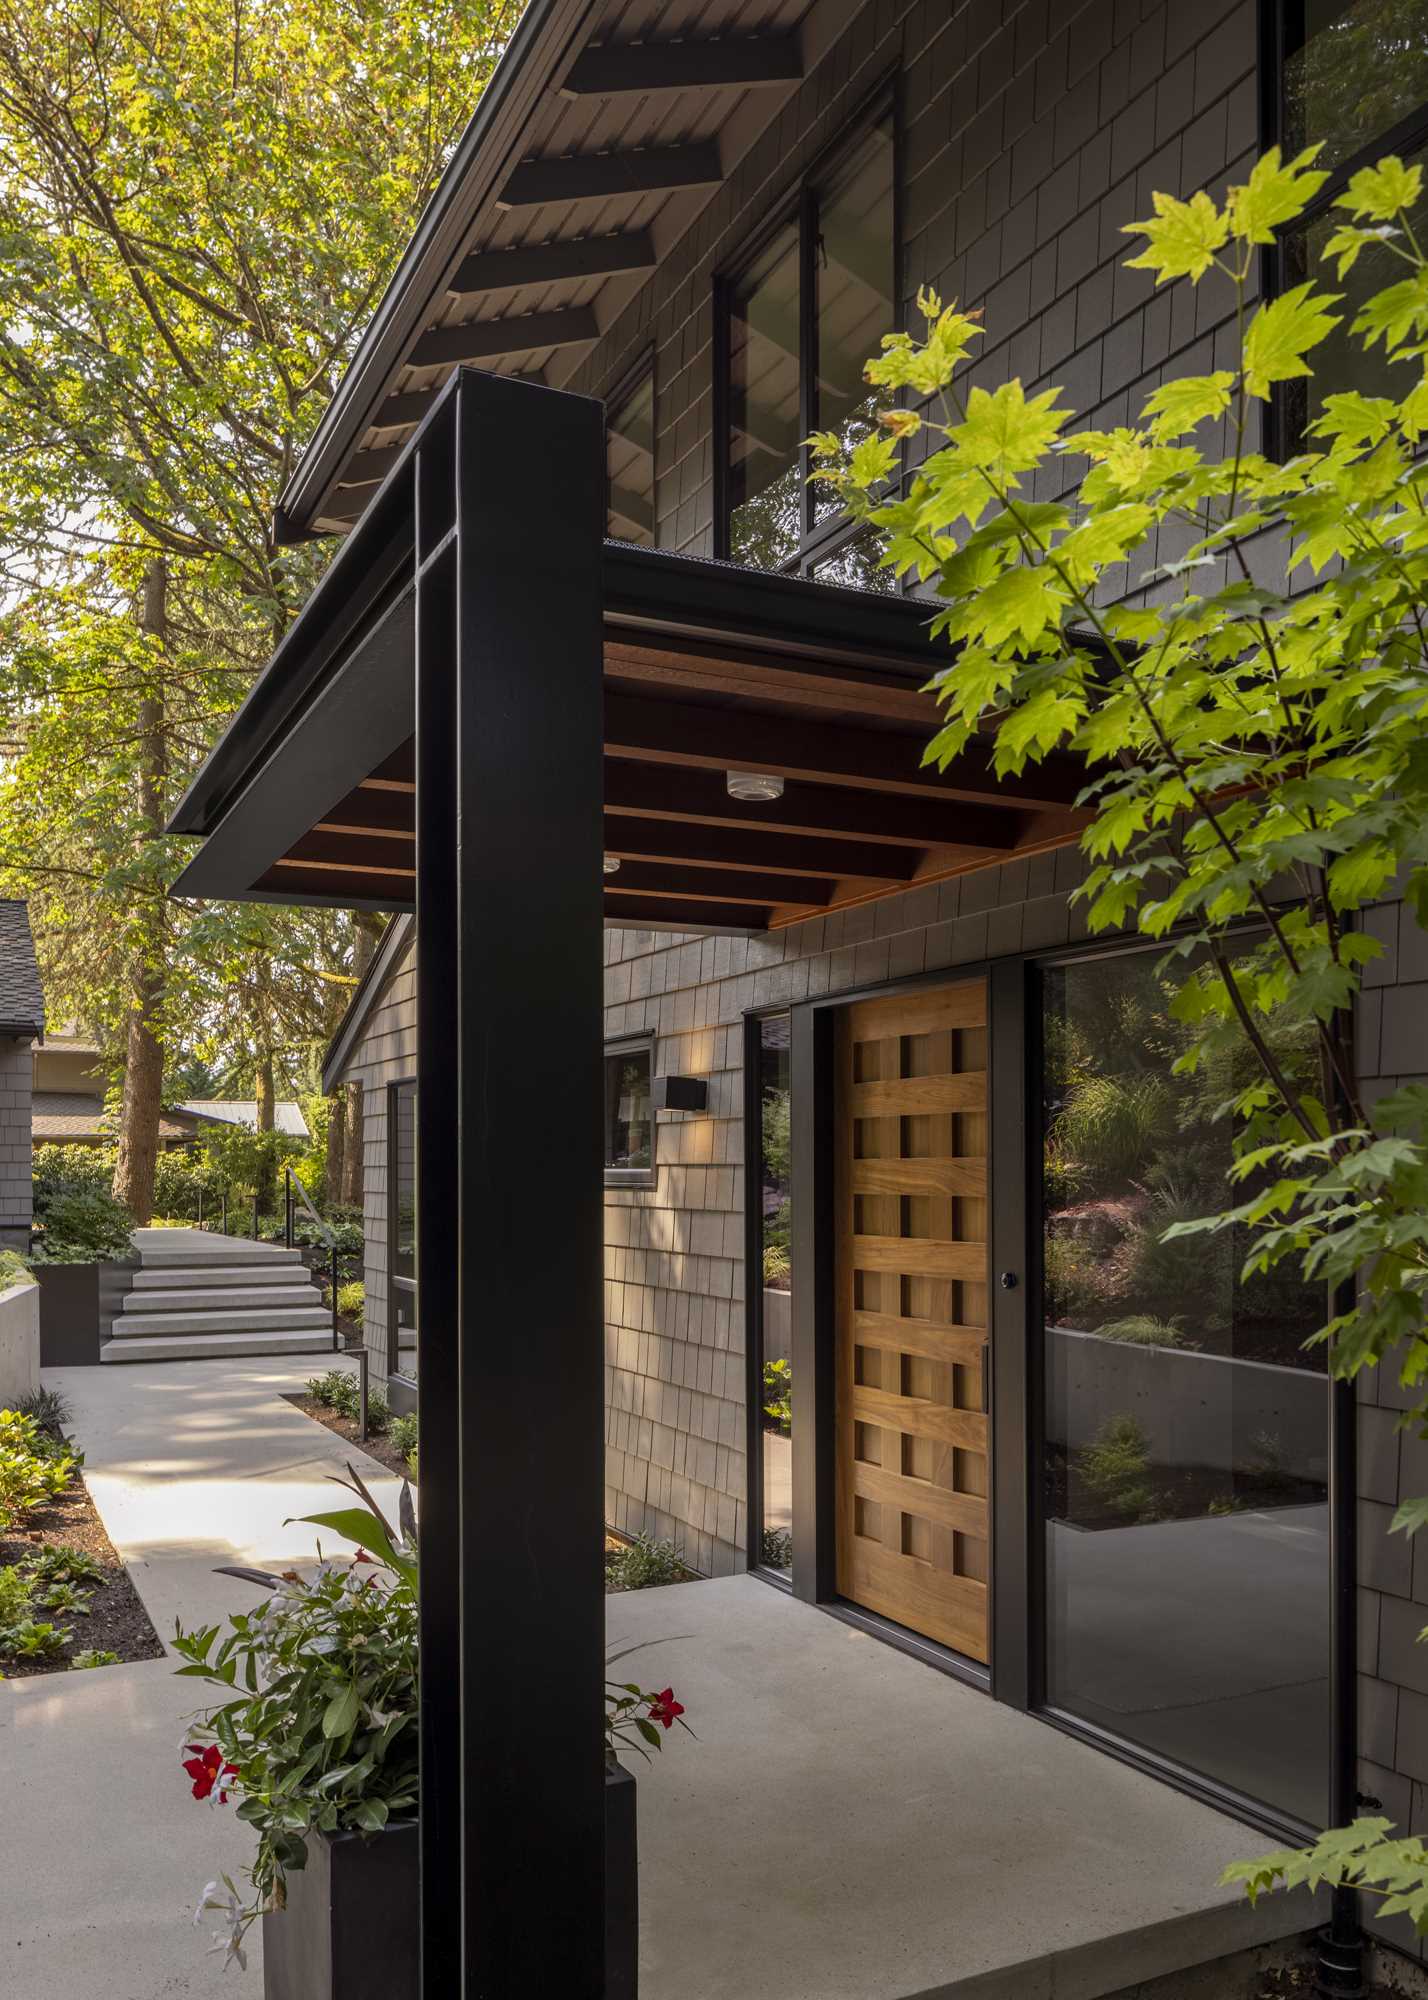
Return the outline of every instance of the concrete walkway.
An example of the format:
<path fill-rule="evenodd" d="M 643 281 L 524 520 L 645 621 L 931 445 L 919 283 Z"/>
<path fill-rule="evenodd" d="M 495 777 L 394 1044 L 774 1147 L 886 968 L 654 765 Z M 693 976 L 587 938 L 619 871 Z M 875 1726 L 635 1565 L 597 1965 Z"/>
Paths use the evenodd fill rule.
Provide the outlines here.
<path fill-rule="evenodd" d="M 611 1598 L 610 1645 L 642 1648 L 618 1670 L 652 1687 L 675 1686 L 698 1738 L 675 1734 L 639 1777 L 643 2000 L 1084 2000 L 1306 1925 L 1308 1910 L 1271 1898 L 1257 1911 L 1214 1885 L 1224 1863 L 1270 1845 L 1260 1836 L 755 1580 L 739 1577 Z M 230 1813 L 193 1802 L 178 1767 L 185 1724 L 200 1692 L 163 1661 L 0 1685 L 0 2000 L 169 2000 L 172 1995 L 261 1995 L 261 1972 L 226 1973 L 187 1920 L 206 1878 L 242 1867 L 251 1839 Z M 280 1564 L 312 1555 L 312 1530 L 282 1522 L 334 1504 L 326 1478 L 352 1451 L 282 1400 L 312 1364 L 271 1358 L 47 1372 L 71 1398 L 92 1494 L 160 1630 L 218 1619 L 254 1592 L 211 1573 L 216 1563 Z M 398 1483 L 368 1460 L 379 1500 L 392 1506 Z"/>
<path fill-rule="evenodd" d="M 226 1810 L 193 1801 L 179 1766 L 186 1721 L 204 1700 L 200 1684 L 175 1678 L 170 1659 L 0 1684 L 0 2000 L 167 2000 L 180 1995 L 261 1995 L 261 1943 L 256 1929 L 246 1978 L 206 1955 L 207 1933 L 189 1921 L 205 1881 L 225 1870 L 235 1875 L 251 1852 L 252 1835 Z M 68 1395 L 94 1501 L 165 1642 L 179 1617 L 186 1626 L 216 1621 L 261 1593 L 212 1572 L 218 1563 L 272 1565 L 312 1557 L 314 1531 L 283 1520 L 331 1508 L 342 1498 L 326 1477 L 352 1457 L 384 1506 L 395 1503 L 398 1481 L 281 1399 L 327 1361 L 276 1357 L 246 1361 L 155 1364 L 131 1370 L 88 1368 L 46 1370 L 44 1380 Z"/>

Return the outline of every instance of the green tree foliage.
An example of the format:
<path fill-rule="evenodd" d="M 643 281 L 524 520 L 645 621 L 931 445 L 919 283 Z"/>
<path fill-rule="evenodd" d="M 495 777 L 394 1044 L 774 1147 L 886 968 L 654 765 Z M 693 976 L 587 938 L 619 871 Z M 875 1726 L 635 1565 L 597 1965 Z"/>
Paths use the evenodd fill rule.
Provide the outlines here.
<path fill-rule="evenodd" d="M 1391 157 L 1352 176 L 1325 244 L 1329 284 L 1304 283 L 1255 308 L 1250 293 L 1259 250 L 1300 213 L 1326 180 L 1311 149 L 1286 163 L 1272 150 L 1222 204 L 1157 195 L 1133 265 L 1169 282 L 1224 286 L 1238 332 L 1234 365 L 1156 388 L 1136 421 L 1111 431 L 1075 430 L 1056 389 L 1028 398 L 1019 381 L 964 393 L 960 372 L 982 331 L 974 318 L 927 296 L 928 337 L 891 336 L 867 376 L 909 398 L 840 472 L 834 438 L 816 445 L 854 510 L 886 537 L 888 565 L 934 583 L 943 602 L 934 624 L 957 651 L 937 681 L 946 719 L 927 756 L 944 767 L 982 730 L 994 730 L 996 769 L 1014 775 L 1056 750 L 1078 753 L 1088 766 L 1085 903 L 1093 932 L 1129 925 L 1168 944 L 1166 967 L 1180 969 L 1172 1011 L 1190 1036 L 1175 1069 L 1194 1077 L 1248 1051 L 1253 1068 L 1228 1101 L 1242 1201 L 1223 1215 L 1179 1219 L 1161 1239 L 1235 1231 L 1250 1242 L 1243 1281 L 1288 1263 L 1353 1297 L 1317 1334 L 1338 1376 L 1390 1361 L 1424 1421 L 1428 1361 L 1428 1089 L 1413 1086 L 1366 1104 L 1356 1071 L 1351 1006 L 1379 944 L 1355 923 L 1364 907 L 1401 887 L 1420 924 L 1428 924 L 1428 369 L 1428 261 L 1411 222 L 1422 200 L 1422 170 Z M 1360 1880 L 1428 1928 L 1428 1870 L 1417 1842 L 1383 1844 L 1384 1823 L 1363 1821 L 1299 1856 L 1273 1856 L 1239 1871 L 1255 1890 L 1282 1880 Z M 1312 380 L 1314 351 L 1334 329 L 1394 380 L 1394 396 L 1328 393 L 1301 449 L 1282 464 L 1255 450 L 1255 414 L 1280 384 Z M 1343 315 L 1335 288 L 1365 252 L 1393 257 L 1395 281 Z M 1280 1047 L 1299 1030 L 1317 1060 L 1289 1067 Z M 1404 1505 L 1394 1526 L 1411 1532 L 1428 1518 L 1428 1500 Z M 888 495 L 909 439 L 928 453 Z"/>
<path fill-rule="evenodd" d="M 257 1096 L 291 1038 L 319 1039 L 337 1017 L 354 952 L 350 922 L 250 910 L 180 910 L 163 899 L 183 857 L 161 830 L 176 797 L 315 580 L 322 554 L 277 547 L 273 508 L 519 11 L 517 0 L 222 0 L 60 0 L 41 8 L 0 1 L 0 545 L 7 615 L 0 641 L 0 681 L 9 738 L 0 772 L 0 874 L 6 892 L 31 896 L 53 1017 L 79 1019 L 103 1041 L 122 1108 L 116 1190 L 147 1219 L 166 1055 L 241 1022 Z M 317 969 L 294 1012 L 283 963 Z"/>

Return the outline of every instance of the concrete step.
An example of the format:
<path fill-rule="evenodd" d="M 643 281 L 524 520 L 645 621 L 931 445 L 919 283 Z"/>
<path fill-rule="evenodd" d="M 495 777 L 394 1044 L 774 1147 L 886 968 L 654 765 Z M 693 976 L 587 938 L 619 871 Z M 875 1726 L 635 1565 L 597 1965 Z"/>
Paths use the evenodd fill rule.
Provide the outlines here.
<path fill-rule="evenodd" d="M 302 1271 L 286 1261 L 270 1265 L 250 1259 L 247 1263 L 219 1265 L 207 1264 L 179 1265 L 158 1269 L 142 1267 L 134 1273 L 133 1288 L 134 1292 L 153 1293 L 197 1287 L 214 1288 L 233 1286 L 247 1288 L 270 1287 L 281 1288 L 304 1282 Z"/>
<path fill-rule="evenodd" d="M 123 1303 L 124 1314 L 142 1313 L 147 1316 L 158 1313 L 255 1308 L 261 1310 L 322 1307 L 322 1294 L 316 1286 L 305 1282 L 247 1288 L 239 1286 L 179 1288 L 128 1292 Z"/>
<path fill-rule="evenodd" d="M 330 1336 L 331 1322 L 330 1311 L 317 1304 L 304 1307 L 292 1306 L 280 1309 L 204 1310 L 173 1312 L 124 1312 L 116 1315 L 111 1329 L 114 1339 L 128 1340 L 148 1334 L 197 1336 L 325 1329 Z"/>
<path fill-rule="evenodd" d="M 234 1357 L 292 1353 L 331 1353 L 330 1326 L 328 1331 L 304 1330 L 239 1333 L 235 1332 L 111 1339 L 101 1347 L 101 1363 L 124 1363 Z"/>
<path fill-rule="evenodd" d="M 236 1265 L 259 1264 L 266 1266 L 301 1264 L 303 1252 L 296 1246 L 290 1249 L 280 1245 L 245 1245 L 241 1239 L 215 1237 L 212 1249 L 184 1245 L 173 1248 L 144 1244 L 140 1251 L 142 1270 L 230 1268 Z"/>

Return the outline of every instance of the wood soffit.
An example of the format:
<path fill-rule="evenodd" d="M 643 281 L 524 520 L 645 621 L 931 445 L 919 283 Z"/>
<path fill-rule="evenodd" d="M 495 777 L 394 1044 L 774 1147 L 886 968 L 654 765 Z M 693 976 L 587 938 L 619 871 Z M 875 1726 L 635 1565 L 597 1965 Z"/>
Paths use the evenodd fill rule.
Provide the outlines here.
<path fill-rule="evenodd" d="M 666 635 L 647 645 L 619 628 L 605 640 L 605 853 L 620 865 L 604 882 L 606 920 L 629 928 L 764 930 L 1073 842 L 1087 816 L 1072 805 L 1085 776 L 1075 763 L 1050 763 L 1014 782 L 993 774 L 988 746 L 975 746 L 944 774 L 920 761 L 936 721 L 935 705 L 913 680 L 820 660 L 798 664 L 730 646 L 682 644 Z M 254 885 L 255 893 L 287 899 L 409 910 L 415 895 L 415 758 L 410 741 L 319 818 Z M 774 802 L 736 801 L 726 789 L 729 768 L 782 776 L 784 795 Z"/>

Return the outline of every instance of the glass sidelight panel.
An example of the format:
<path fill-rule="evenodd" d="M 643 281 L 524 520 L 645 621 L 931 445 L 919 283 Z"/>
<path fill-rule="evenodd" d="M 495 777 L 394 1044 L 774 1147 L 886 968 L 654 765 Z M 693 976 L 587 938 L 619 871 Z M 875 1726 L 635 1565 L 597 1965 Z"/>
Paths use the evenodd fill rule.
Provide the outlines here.
<path fill-rule="evenodd" d="M 729 306 L 728 468 L 729 552 L 734 561 L 759 569 L 777 569 L 799 552 L 802 530 L 799 238 L 792 225 L 781 231 L 736 289 Z"/>
<path fill-rule="evenodd" d="M 389 1087 L 389 1176 L 391 1225 L 388 1371 L 415 1379 L 418 1367 L 416 1231 L 417 1213 L 416 1160 L 416 1081 L 407 1079 Z"/>
<path fill-rule="evenodd" d="M 1325 1821 L 1329 1703 L 1328 1630 L 1327 1392 L 1323 1351 L 1302 1346 L 1325 1318 L 1324 1292 L 1285 1274 L 1238 1283 L 1245 1245 L 1227 1235 L 1162 1241 L 1167 1225 L 1224 1207 L 1230 1131 L 1215 1111 L 1247 1077 L 1226 1066 L 1181 1079 L 1170 1074 L 1186 1033 L 1172 1018 L 1154 955 L 1132 952 L 1045 971 L 1042 992 L 1045 1692 L 1049 1705 L 1314 1825 Z M 1312 1051 L 1286 1044 L 1285 1062 L 1309 1061 Z"/>
<path fill-rule="evenodd" d="M 792 1567 L 792 1467 L 791 1348 L 792 1308 L 790 1245 L 790 1018 L 785 1013 L 759 1022 L 759 1193 L 762 1253 L 762 1296 L 758 1322 L 761 1338 L 759 1361 L 762 1389 L 759 1430 L 763 1508 L 756 1562 L 785 1573 Z"/>

